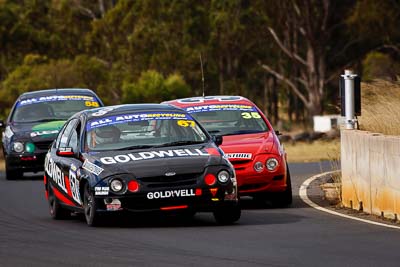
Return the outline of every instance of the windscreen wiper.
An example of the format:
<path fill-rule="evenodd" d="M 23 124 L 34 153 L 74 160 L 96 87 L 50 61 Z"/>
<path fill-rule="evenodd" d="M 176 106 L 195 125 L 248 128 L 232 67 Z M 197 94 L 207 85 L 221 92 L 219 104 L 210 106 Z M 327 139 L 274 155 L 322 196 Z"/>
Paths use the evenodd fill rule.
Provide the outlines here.
<path fill-rule="evenodd" d="M 205 141 L 201 141 L 187 140 L 186 141 L 182 140 L 183 141 L 178 141 L 166 143 L 159 145 L 155 146 L 158 147 L 165 147 L 170 146 L 187 145 L 198 144 L 205 143 Z"/>
<path fill-rule="evenodd" d="M 265 132 L 261 130 L 239 130 L 237 131 L 236 131 L 225 134 L 223 135 L 230 135 L 245 134 L 260 133 Z"/>
<path fill-rule="evenodd" d="M 141 149 L 152 148 L 155 146 L 151 145 L 134 145 L 136 146 L 122 147 L 124 148 L 114 149 L 117 150 L 126 150 Z"/>

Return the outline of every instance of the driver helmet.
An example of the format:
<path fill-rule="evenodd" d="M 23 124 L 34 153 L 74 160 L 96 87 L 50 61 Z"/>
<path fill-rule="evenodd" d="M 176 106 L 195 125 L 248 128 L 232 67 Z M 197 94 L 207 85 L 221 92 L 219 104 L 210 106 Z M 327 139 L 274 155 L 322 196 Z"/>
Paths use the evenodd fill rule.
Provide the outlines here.
<path fill-rule="evenodd" d="M 94 129 L 93 133 L 94 142 L 97 144 L 101 144 L 118 142 L 120 138 L 121 132 L 117 127 L 111 125 L 109 126 L 105 126 Z"/>

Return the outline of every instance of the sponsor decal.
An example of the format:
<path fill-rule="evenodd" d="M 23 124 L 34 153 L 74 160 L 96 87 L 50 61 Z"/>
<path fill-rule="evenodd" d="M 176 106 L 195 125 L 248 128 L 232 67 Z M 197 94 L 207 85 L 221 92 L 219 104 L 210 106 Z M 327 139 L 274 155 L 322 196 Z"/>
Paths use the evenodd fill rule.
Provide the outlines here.
<path fill-rule="evenodd" d="M 252 158 L 252 154 L 250 153 L 226 153 L 227 158 L 232 159 L 250 159 Z"/>
<path fill-rule="evenodd" d="M 66 186 L 65 181 L 63 174 L 61 170 L 53 160 L 50 156 L 50 155 L 48 152 L 45 159 L 45 170 L 49 177 L 51 177 L 53 181 L 57 184 L 60 189 L 66 193 L 68 193 Z"/>
<path fill-rule="evenodd" d="M 178 103 L 185 103 L 183 104 L 190 103 L 203 103 L 207 100 L 216 100 L 221 102 L 234 101 L 238 101 L 243 99 L 243 97 L 237 96 L 207 96 L 205 97 L 197 97 L 181 99 L 177 100 Z"/>
<path fill-rule="evenodd" d="M 87 131 L 94 129 L 99 127 L 112 125 L 121 123 L 136 122 L 150 120 L 182 120 L 187 122 L 181 122 L 183 127 L 183 124 L 188 126 L 193 124 L 186 121 L 193 121 L 194 124 L 193 118 L 186 114 L 180 113 L 173 113 L 161 112 L 157 113 L 151 112 L 147 112 L 145 113 L 125 114 L 113 116 L 106 117 L 104 118 L 91 120 L 86 127 Z"/>
<path fill-rule="evenodd" d="M 77 179 L 76 166 L 72 164 L 69 173 L 69 180 L 71 193 L 72 197 L 77 203 L 81 205 L 82 204 L 79 189 L 79 180 Z"/>
<path fill-rule="evenodd" d="M 100 167 L 95 164 L 92 163 L 86 159 L 83 164 L 82 167 L 84 169 L 96 175 L 100 175 L 104 170 L 104 169 Z"/>
<path fill-rule="evenodd" d="M 257 112 L 256 108 L 250 105 L 234 104 L 215 104 L 213 105 L 206 105 L 190 107 L 187 107 L 186 110 L 189 113 L 205 112 L 214 111 L 250 111 Z"/>
<path fill-rule="evenodd" d="M 32 137 L 40 136 L 45 135 L 51 135 L 56 134 L 60 131 L 58 130 L 50 130 L 48 131 L 41 131 L 31 132 L 30 135 Z"/>
<path fill-rule="evenodd" d="M 124 154 L 113 156 L 103 157 L 99 160 L 104 164 L 108 165 L 109 164 L 126 163 L 132 161 L 137 161 L 158 158 L 184 157 L 197 156 L 209 156 L 209 154 L 199 149 L 175 149 L 177 150 L 155 151 L 141 152 Z"/>
<path fill-rule="evenodd" d="M 188 197 L 195 196 L 195 190 L 193 189 L 180 189 L 182 190 L 177 190 L 161 191 L 151 192 L 147 193 L 147 199 L 160 199 L 164 198 L 181 197 Z"/>
<path fill-rule="evenodd" d="M 51 136 L 57 134 L 64 124 L 66 122 L 63 120 L 56 120 L 58 121 L 53 121 L 39 124 L 32 127 L 32 131 L 30 135 L 31 137 L 35 137 L 39 136 L 40 137 L 44 137 Z"/>
<path fill-rule="evenodd" d="M 108 195 L 109 193 L 109 187 L 95 187 L 95 195 Z"/>
<path fill-rule="evenodd" d="M 103 108 L 93 113 L 92 112 L 92 116 L 98 117 L 96 116 L 102 116 L 115 109 L 112 107 L 106 107 L 104 108 Z"/>
<path fill-rule="evenodd" d="M 122 205 L 121 204 L 120 200 L 116 199 L 113 199 L 111 203 L 107 203 L 106 205 L 107 211 L 115 211 L 120 210 Z"/>
<path fill-rule="evenodd" d="M 10 138 L 14 135 L 13 131 L 12 131 L 10 126 L 7 126 L 4 132 L 4 134 L 6 138 Z"/>
<path fill-rule="evenodd" d="M 22 106 L 31 104 L 47 102 L 62 101 L 68 100 L 81 101 L 90 101 L 91 103 L 95 102 L 98 104 L 96 100 L 92 96 L 72 95 L 55 95 L 51 96 L 46 96 L 34 98 L 31 98 L 20 101 L 17 105 L 18 106 Z"/>

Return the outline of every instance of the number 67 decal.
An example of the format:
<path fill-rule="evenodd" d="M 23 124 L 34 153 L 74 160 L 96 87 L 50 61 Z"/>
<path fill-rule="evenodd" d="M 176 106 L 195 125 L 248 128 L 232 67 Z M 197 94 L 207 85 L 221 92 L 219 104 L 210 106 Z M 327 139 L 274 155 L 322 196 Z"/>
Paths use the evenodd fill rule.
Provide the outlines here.
<path fill-rule="evenodd" d="M 255 118 L 256 119 L 260 119 L 261 117 L 259 113 L 257 112 L 244 112 L 240 115 L 242 115 L 242 118 L 247 119 Z"/>

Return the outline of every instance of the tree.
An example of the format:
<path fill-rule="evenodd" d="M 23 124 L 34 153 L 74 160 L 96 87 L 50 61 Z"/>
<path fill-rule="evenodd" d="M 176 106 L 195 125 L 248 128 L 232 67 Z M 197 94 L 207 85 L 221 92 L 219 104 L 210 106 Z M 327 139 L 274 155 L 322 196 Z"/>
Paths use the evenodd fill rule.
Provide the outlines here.
<path fill-rule="evenodd" d="M 170 99 L 187 97 L 190 92 L 190 88 L 179 74 L 174 74 L 170 75 L 165 79 L 163 75 L 154 70 L 150 70 L 142 73 L 140 77 L 136 83 L 125 83 L 122 88 L 123 94 L 122 99 L 123 103 L 158 103 Z"/>
<path fill-rule="evenodd" d="M 340 41 L 338 46 L 331 45 L 339 40 L 334 38 L 342 28 L 341 20 L 346 14 L 343 3 L 327 0 L 306 0 L 304 1 L 285 1 L 277 3 L 272 12 L 277 12 L 281 11 L 285 14 L 284 18 L 285 22 L 277 21 L 273 21 L 267 28 L 274 42 L 284 56 L 285 60 L 274 66 L 265 62 L 260 63 L 263 69 L 274 76 L 280 81 L 287 85 L 291 92 L 297 96 L 304 104 L 308 111 L 309 116 L 320 114 L 323 112 L 323 102 L 328 83 L 334 78 L 338 78 L 338 71 L 349 63 L 349 61 L 339 63 L 338 69 L 331 69 L 332 65 L 327 64 L 333 61 L 351 46 L 346 39 Z M 296 69 L 295 74 L 290 70 L 294 68 Z M 335 13 L 340 12 L 340 17 Z"/>

